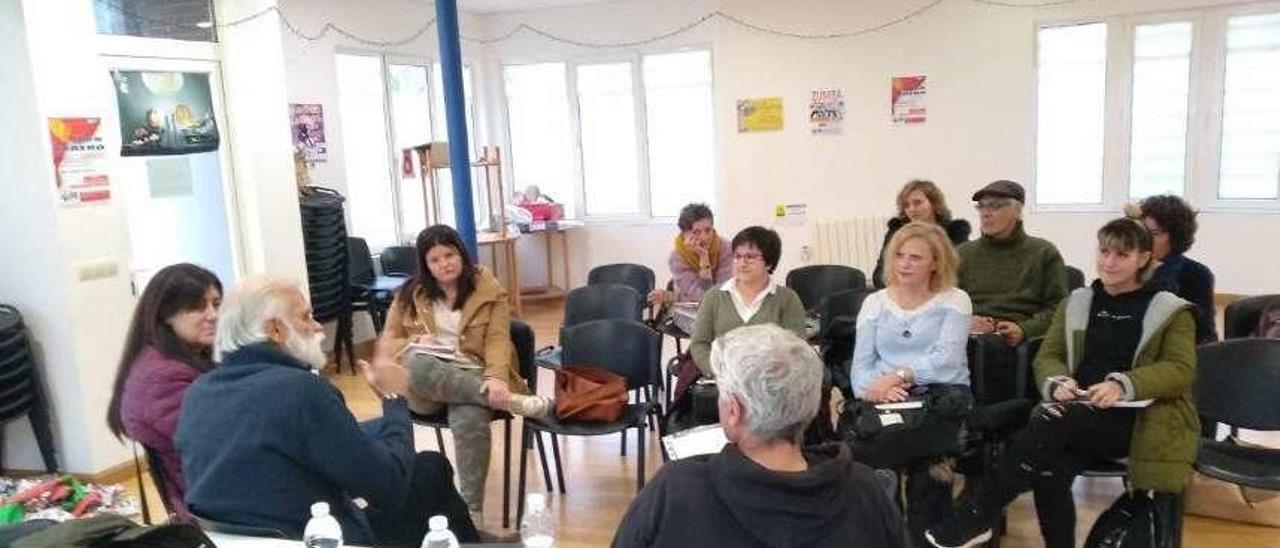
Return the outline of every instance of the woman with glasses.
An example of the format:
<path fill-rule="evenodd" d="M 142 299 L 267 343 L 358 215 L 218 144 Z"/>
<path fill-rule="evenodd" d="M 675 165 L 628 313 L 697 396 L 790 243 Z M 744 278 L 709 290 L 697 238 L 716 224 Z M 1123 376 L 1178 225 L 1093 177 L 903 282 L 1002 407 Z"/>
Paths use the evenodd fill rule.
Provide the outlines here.
<path fill-rule="evenodd" d="M 757 225 L 741 230 L 731 241 L 732 278 L 703 294 L 691 335 L 691 351 L 694 362 L 703 377 L 712 377 L 710 351 L 713 340 L 740 326 L 773 323 L 803 336 L 805 312 L 804 307 L 796 293 L 773 280 L 771 276 L 777 266 L 781 253 L 781 242 L 777 232 Z"/>
<path fill-rule="evenodd" d="M 927 180 L 912 180 L 905 184 L 897 195 L 897 216 L 889 220 L 880 255 L 873 273 L 873 283 L 876 288 L 886 288 L 884 265 L 885 267 L 884 252 L 899 229 L 912 222 L 923 222 L 937 225 L 944 229 L 947 237 L 954 247 L 968 241 L 971 231 L 971 225 L 965 219 L 953 219 L 943 194 L 936 184 Z"/>

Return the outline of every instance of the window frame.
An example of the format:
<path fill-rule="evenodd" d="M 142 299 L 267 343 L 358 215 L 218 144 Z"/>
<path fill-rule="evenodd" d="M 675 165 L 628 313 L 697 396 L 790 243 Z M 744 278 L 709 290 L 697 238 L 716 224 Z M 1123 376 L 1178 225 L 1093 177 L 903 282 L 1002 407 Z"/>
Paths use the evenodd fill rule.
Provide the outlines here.
<path fill-rule="evenodd" d="M 574 211 L 578 213 L 577 219 L 593 225 L 670 225 L 678 215 L 654 215 L 653 208 L 649 151 L 648 110 L 643 61 L 647 56 L 705 51 L 711 59 L 711 87 L 712 131 L 711 186 L 708 201 L 713 208 L 720 200 L 720 178 L 718 121 L 715 92 L 714 49 L 710 43 L 695 43 L 676 46 L 618 53 L 602 53 L 579 55 L 554 55 L 508 56 L 497 60 L 498 74 L 502 74 L 508 66 L 550 63 L 559 63 L 565 65 L 566 87 L 573 158 Z M 637 214 L 589 214 L 586 208 L 586 188 L 582 140 L 581 113 L 577 84 L 577 70 L 579 66 L 618 63 L 630 64 L 632 79 L 632 97 L 634 105 L 637 158 L 636 170 L 639 181 Z M 512 150 L 510 123 L 510 101 L 504 87 L 500 94 L 500 121 L 503 132 L 502 143 L 508 150 Z M 516 184 L 514 169 L 506 169 L 504 175 L 504 184 L 513 190 Z"/>
<path fill-rule="evenodd" d="M 1181 9 L 1126 15 L 1038 20 L 1031 26 L 1033 75 L 1031 115 L 1032 168 L 1029 209 L 1033 212 L 1113 212 L 1130 202 L 1131 174 L 1133 95 L 1136 30 L 1138 26 L 1189 21 L 1193 25 L 1190 58 L 1186 135 L 1182 196 L 1203 212 L 1280 213 L 1280 199 L 1225 199 L 1218 196 L 1222 149 L 1227 26 L 1231 17 L 1280 13 L 1280 2 L 1269 1 L 1258 4 Z M 1102 203 L 1039 204 L 1038 174 L 1034 160 L 1038 150 L 1038 118 L 1040 30 L 1047 28 L 1094 23 L 1107 24 L 1107 46 L 1102 185 Z"/>

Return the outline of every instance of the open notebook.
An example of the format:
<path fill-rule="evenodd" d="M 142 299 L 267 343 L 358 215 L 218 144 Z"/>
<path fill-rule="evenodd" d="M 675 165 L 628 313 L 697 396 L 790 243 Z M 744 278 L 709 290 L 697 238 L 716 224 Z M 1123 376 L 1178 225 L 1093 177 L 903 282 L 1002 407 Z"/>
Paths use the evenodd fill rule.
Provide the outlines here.
<path fill-rule="evenodd" d="M 696 427 L 663 437 L 662 442 L 668 456 L 673 460 L 678 460 L 699 455 L 719 453 L 728 441 L 721 426 L 717 424 Z"/>

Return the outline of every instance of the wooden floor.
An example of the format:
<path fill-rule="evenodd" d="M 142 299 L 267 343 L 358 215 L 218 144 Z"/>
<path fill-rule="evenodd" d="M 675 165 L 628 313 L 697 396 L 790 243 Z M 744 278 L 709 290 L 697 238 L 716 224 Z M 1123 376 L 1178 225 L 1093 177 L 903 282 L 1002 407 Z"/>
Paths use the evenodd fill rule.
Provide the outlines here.
<path fill-rule="evenodd" d="M 635 438 L 629 437 L 628 457 L 619 457 L 619 439 L 617 435 L 598 438 L 562 438 L 561 446 L 567 493 L 548 496 L 552 510 L 558 517 L 558 547 L 569 548 L 608 546 L 615 530 L 635 493 Z M 1280 547 L 1280 530 L 1187 515 L 1184 530 L 1184 547 L 1191 548 Z M 1120 479 L 1080 478 L 1075 487 L 1078 512 L 1077 545 L 1081 545 L 1094 520 L 1122 491 Z M 1009 507 L 1009 530 L 1001 546 L 1016 548 L 1043 546 L 1029 495 L 1023 495 Z M 502 424 L 494 423 L 494 453 L 487 491 L 485 527 L 494 530 L 500 529 L 502 490 Z M 358 377 L 344 373 L 330 377 L 344 394 L 354 414 L 361 419 L 376 417 L 381 405 Z M 559 306 L 544 304 L 525 304 L 525 319 L 535 330 L 539 347 L 555 343 L 562 312 Z M 648 438 L 646 470 L 650 478 L 660 466 L 656 435 Z M 531 451 L 528 474 L 530 490 L 544 489 L 535 451 Z M 414 427 L 418 450 L 436 449 L 434 435 L 424 427 Z M 519 454 L 512 450 L 513 503 Z M 543 387 L 551 386 L 551 375 L 544 370 L 538 384 Z M 148 480 L 148 489 L 154 508 L 160 505 Z M 454 454 L 449 436 L 446 431 L 446 451 L 451 458 Z M 125 485 L 134 490 L 138 484 L 131 478 Z M 518 429 L 513 438 L 518 441 Z"/>

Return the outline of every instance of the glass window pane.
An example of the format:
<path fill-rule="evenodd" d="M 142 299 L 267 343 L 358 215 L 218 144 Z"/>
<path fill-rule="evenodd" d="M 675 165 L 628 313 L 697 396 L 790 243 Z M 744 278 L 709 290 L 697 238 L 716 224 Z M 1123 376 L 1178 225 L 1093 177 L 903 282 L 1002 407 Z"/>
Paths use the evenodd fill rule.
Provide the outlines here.
<path fill-rule="evenodd" d="M 402 64 L 390 64 L 388 71 L 395 158 L 400 159 L 403 150 L 431 141 L 432 127 L 431 105 L 428 78 L 429 72 L 427 66 Z M 424 197 L 420 176 L 402 177 L 403 170 L 396 169 L 399 185 L 401 227 L 404 232 L 401 236 L 402 241 L 411 241 L 427 224 Z"/>
<path fill-rule="evenodd" d="M 1042 204 L 1097 204 L 1102 202 L 1102 176 L 1107 28 L 1104 23 L 1045 28 L 1038 32 L 1038 92 L 1037 117 L 1036 200 Z"/>
<path fill-rule="evenodd" d="M 379 57 L 357 55 L 338 54 L 334 56 L 339 98 L 339 110 L 347 183 L 347 195 L 352 223 L 351 235 L 365 238 L 371 247 L 379 248 L 396 243 L 394 210 L 391 191 L 392 185 L 389 161 L 391 154 L 388 144 L 382 68 Z"/>
<path fill-rule="evenodd" d="M 93 7 L 98 34 L 118 35 L 209 42 L 216 42 L 216 29 L 211 0 L 94 0 Z"/>
<path fill-rule="evenodd" d="M 445 111 L 442 72 L 441 65 L 437 63 L 432 66 L 432 76 L 431 83 L 434 97 L 433 132 L 434 140 L 448 141 L 447 119 Z M 466 124 L 472 160 L 478 159 L 483 137 L 478 134 L 474 118 L 473 92 L 470 66 L 464 66 L 462 70 Z M 449 169 L 441 169 L 436 172 L 441 222 L 456 227 L 455 213 L 452 195 L 452 177 Z M 478 229 L 486 229 L 490 226 L 487 214 L 487 195 L 484 188 L 483 173 L 472 169 L 472 203 Z"/>
<path fill-rule="evenodd" d="M 1190 67 L 1193 26 L 1189 21 L 1155 25 L 1140 25 L 1135 29 L 1130 157 L 1130 197 L 1135 199 L 1166 193 L 1182 195 L 1185 185 L 1186 145 Z"/>
<path fill-rule="evenodd" d="M 684 205 L 693 202 L 712 203 L 714 192 L 714 126 L 711 53 L 707 50 L 645 56 L 643 62 L 646 103 L 651 212 L 654 217 L 676 216 Z"/>
<path fill-rule="evenodd" d="M 564 205 L 566 218 L 577 218 L 573 198 L 575 190 L 573 163 L 575 157 L 571 129 L 565 66 L 562 62 L 505 66 L 503 70 L 505 92 L 507 97 L 509 134 L 511 141 L 511 173 L 514 188 L 518 191 L 530 185 L 537 185 L 544 194 Z"/>
<path fill-rule="evenodd" d="M 1228 23 L 1226 70 L 1224 88 L 1220 179 L 1218 197 L 1225 199 L 1272 199 L 1280 197 L 1280 67 L 1280 13 L 1231 18 Z"/>
<path fill-rule="evenodd" d="M 620 63 L 585 65 L 577 67 L 577 86 L 586 214 L 591 215 L 637 214 L 641 212 L 636 133 L 636 120 L 632 73 L 632 64 Z"/>

